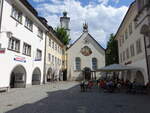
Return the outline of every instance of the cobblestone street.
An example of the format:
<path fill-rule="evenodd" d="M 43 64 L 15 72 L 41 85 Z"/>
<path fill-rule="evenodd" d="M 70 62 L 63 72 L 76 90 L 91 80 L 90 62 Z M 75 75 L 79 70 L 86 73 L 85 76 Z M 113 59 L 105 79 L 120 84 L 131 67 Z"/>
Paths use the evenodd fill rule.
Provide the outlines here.
<path fill-rule="evenodd" d="M 7 93 L 1 93 L 0 96 L 0 113 L 149 113 L 150 111 L 150 107 L 149 109 L 150 103 L 150 95 L 136 95 L 121 93 L 102 93 L 104 92 L 97 90 L 99 89 L 92 89 L 91 91 L 85 92 L 80 92 L 80 87 L 79 87 L 77 82 L 58 82 L 60 83 L 55 82 L 57 83 L 52 83 L 45 85 L 38 86 L 34 86 L 29 88 L 21 89 L 12 89 Z"/>

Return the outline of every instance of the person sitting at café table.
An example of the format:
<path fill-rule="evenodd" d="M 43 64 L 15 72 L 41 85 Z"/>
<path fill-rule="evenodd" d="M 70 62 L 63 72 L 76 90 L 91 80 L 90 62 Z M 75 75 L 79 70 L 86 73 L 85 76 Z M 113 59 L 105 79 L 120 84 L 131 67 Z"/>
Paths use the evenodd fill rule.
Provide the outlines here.
<path fill-rule="evenodd" d="M 106 84 L 104 80 L 100 80 L 99 87 L 104 89 L 106 86 Z"/>
<path fill-rule="evenodd" d="M 83 90 L 83 93 L 85 89 L 84 85 L 84 81 L 81 81 L 80 85 L 81 91 L 82 92 Z"/>
<path fill-rule="evenodd" d="M 88 87 L 90 90 L 93 86 L 93 83 L 94 82 L 90 81 L 88 83 Z"/>

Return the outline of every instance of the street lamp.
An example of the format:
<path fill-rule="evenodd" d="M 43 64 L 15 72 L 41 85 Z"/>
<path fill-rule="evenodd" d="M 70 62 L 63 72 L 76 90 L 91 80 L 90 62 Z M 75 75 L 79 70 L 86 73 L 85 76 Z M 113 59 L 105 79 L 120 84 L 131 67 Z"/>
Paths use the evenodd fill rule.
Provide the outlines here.
<path fill-rule="evenodd" d="M 7 33 L 7 37 L 10 37 L 8 38 L 12 37 L 13 33 L 9 31 L 7 32 L 5 33 Z"/>

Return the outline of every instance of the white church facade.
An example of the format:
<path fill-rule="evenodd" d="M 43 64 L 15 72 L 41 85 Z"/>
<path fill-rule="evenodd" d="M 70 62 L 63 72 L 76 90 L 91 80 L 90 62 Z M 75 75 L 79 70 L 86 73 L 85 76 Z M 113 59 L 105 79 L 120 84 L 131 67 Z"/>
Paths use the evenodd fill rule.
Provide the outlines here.
<path fill-rule="evenodd" d="M 83 28 L 83 32 L 81 36 L 73 43 L 67 51 L 67 58 L 68 56 L 67 65 L 67 79 L 70 80 L 78 80 L 89 79 L 92 77 L 90 77 L 91 75 L 88 77 L 83 74 L 83 70 L 95 71 L 97 69 L 105 66 L 105 49 L 90 35 L 88 31 L 88 25 L 86 24 L 84 24 Z M 99 76 L 99 73 L 95 73 L 98 74 L 95 76 Z"/>

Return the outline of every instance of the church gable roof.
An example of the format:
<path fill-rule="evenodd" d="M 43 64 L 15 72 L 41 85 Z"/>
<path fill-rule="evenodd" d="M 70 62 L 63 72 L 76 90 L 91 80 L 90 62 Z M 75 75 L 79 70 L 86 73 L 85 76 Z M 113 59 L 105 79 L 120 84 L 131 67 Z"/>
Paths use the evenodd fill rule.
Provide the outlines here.
<path fill-rule="evenodd" d="M 104 52 L 105 50 L 93 37 L 88 33 L 86 37 L 85 38 L 89 37 L 88 36 L 96 43 L 98 47 L 102 49 Z M 79 38 L 67 49 L 69 49 L 75 45 L 83 36 L 85 33 L 84 31 Z"/>

